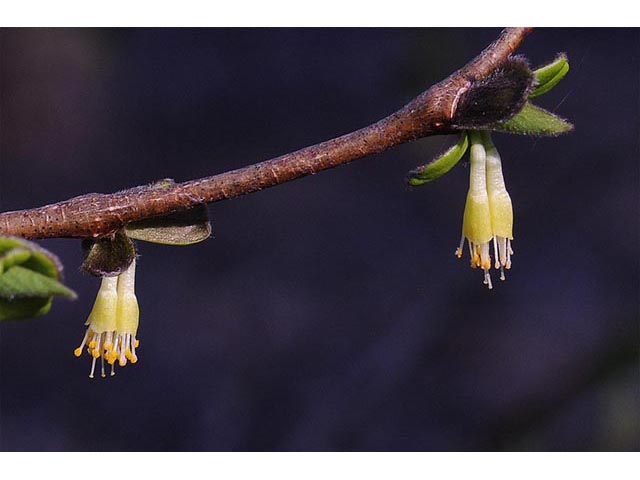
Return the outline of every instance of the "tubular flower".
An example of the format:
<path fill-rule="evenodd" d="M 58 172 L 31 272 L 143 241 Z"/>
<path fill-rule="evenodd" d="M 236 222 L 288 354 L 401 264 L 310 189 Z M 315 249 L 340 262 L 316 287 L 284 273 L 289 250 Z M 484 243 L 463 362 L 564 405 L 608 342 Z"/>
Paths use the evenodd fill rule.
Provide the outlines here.
<path fill-rule="evenodd" d="M 513 252 L 511 246 L 513 223 L 513 209 L 511 199 L 506 189 L 502 171 L 500 156 L 488 132 L 483 132 L 483 141 L 486 151 L 486 178 L 492 226 L 495 268 L 500 270 L 501 280 L 505 280 L 504 269 L 511 269 L 511 256 Z"/>
<path fill-rule="evenodd" d="M 512 251 L 511 247 L 513 218 L 511 199 L 505 187 L 499 155 L 487 132 L 469 132 L 471 144 L 470 153 L 470 184 L 467 196 L 463 219 L 462 236 L 460 244 L 455 253 L 458 258 L 462 256 L 465 238 L 468 243 L 472 268 L 480 267 L 484 273 L 484 282 L 491 290 L 492 284 L 490 273 L 492 262 L 490 254 L 491 244 L 493 244 L 495 268 L 501 270 L 501 279 L 504 280 L 504 268 L 510 269 Z"/>
<path fill-rule="evenodd" d="M 136 349 L 139 345 L 136 335 L 139 321 L 139 308 L 134 289 L 135 265 L 135 259 L 128 268 L 117 277 L 103 277 L 94 305 L 85 324 L 88 328 L 79 347 L 74 350 L 75 357 L 81 356 L 84 346 L 92 359 L 92 363 L 89 378 L 94 377 L 97 360 L 100 359 L 101 367 L 101 376 L 106 378 L 105 369 L 105 362 L 111 366 L 111 375 L 115 375 L 115 366 L 116 360 L 122 368 L 129 362 L 137 363 Z"/>

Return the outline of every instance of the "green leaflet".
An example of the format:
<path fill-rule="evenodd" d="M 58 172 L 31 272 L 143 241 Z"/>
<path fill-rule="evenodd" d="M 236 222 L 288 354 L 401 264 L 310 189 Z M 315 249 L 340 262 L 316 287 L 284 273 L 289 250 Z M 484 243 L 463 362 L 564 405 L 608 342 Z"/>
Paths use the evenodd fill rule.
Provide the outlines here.
<path fill-rule="evenodd" d="M 445 174 L 458 163 L 468 148 L 469 142 L 467 132 L 462 132 L 461 136 L 458 142 L 430 163 L 417 168 L 409 173 L 408 183 L 413 186 L 419 186 L 437 179 Z"/>
<path fill-rule="evenodd" d="M 57 257 L 34 243 L 15 237 L 0 237 L 0 320 L 17 319 L 31 317 L 44 314 L 50 310 L 54 296 L 62 296 L 72 299 L 76 299 L 76 294 L 61 282 L 61 275 L 62 267 Z"/>
<path fill-rule="evenodd" d="M 206 240 L 211 235 L 212 229 L 208 216 L 208 211 L 206 205 L 200 205 L 188 210 L 176 212 L 168 215 L 150 218 L 128 224 L 125 228 L 126 234 L 133 239 L 168 245 L 189 245 Z"/>
<path fill-rule="evenodd" d="M 1 274 L 12 267 L 23 263 L 27 261 L 31 256 L 31 252 L 27 249 L 20 247 L 15 247 L 4 254 L 0 259 L 0 274 Z"/>
<path fill-rule="evenodd" d="M 538 84 L 529 95 L 530 99 L 543 95 L 549 91 L 554 87 L 565 77 L 569 70 L 569 65 L 568 60 L 565 54 L 560 54 L 554 61 L 534 71 Z"/>
<path fill-rule="evenodd" d="M 16 265 L 6 271 L 0 278 L 0 297 L 9 300 L 20 298 L 28 298 L 32 297 L 41 298 L 49 298 L 55 295 L 70 297 L 75 295 L 71 290 L 55 279 L 29 269 Z"/>
<path fill-rule="evenodd" d="M 508 133 L 535 136 L 557 136 L 568 132 L 573 129 L 573 125 L 565 120 L 547 111 L 528 102 L 521 111 L 514 117 L 504 122 L 491 126 L 491 130 L 504 132 Z"/>

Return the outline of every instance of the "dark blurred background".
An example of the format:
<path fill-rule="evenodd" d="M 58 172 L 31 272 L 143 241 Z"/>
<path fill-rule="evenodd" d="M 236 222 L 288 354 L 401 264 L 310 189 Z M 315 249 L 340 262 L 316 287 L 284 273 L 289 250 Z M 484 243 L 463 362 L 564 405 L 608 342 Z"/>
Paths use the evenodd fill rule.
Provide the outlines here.
<path fill-rule="evenodd" d="M 141 310 L 139 362 L 106 379 L 88 380 L 90 357 L 73 358 L 100 281 L 80 273 L 81 252 L 78 240 L 41 241 L 66 264 L 66 281 L 81 297 L 75 302 L 57 300 L 50 316 L 0 325 L 0 446 L 2 450 L 633 450 L 640 448 L 639 346 L 639 30 L 540 29 L 531 34 L 520 49 L 536 67 L 564 50 L 572 63 L 568 78 L 537 103 L 575 122 L 575 133 L 554 140 L 495 135 L 515 209 L 514 268 L 489 292 L 482 284 L 482 275 L 452 255 L 459 241 L 469 170 L 462 163 L 437 183 L 413 190 L 404 185 L 405 172 L 427 161 L 453 139 L 438 137 L 417 141 L 356 163 L 209 207 L 216 238 L 189 248 L 140 244 L 137 289 Z M 1 209 L 32 208 L 89 192 L 109 192 L 166 177 L 182 181 L 241 167 L 357 129 L 383 117 L 472 58 L 498 35 L 499 29 L 3 29 L 0 34 Z"/>

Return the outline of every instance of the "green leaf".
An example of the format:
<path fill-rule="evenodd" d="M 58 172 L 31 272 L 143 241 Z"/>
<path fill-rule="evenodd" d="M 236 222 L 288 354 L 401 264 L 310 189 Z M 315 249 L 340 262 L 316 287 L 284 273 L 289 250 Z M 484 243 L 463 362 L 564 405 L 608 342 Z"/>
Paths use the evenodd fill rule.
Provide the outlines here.
<path fill-rule="evenodd" d="M 75 293 L 55 279 L 29 269 L 16 265 L 11 268 L 0 276 L 0 298 L 8 300 L 12 300 L 16 298 L 50 298 L 55 295 L 64 296 L 70 298 L 75 298 Z"/>
<path fill-rule="evenodd" d="M 569 70 L 569 65 L 568 60 L 565 54 L 560 54 L 554 61 L 534 71 L 534 74 L 537 80 L 537 84 L 533 91 L 529 94 L 529 98 L 534 98 L 542 95 L 548 92 L 554 87 L 565 77 Z"/>
<path fill-rule="evenodd" d="M 62 280 L 62 275 L 63 267 L 57 256 L 35 243 L 16 237 L 0 236 L 0 260 L 6 256 L 7 252 L 16 248 L 29 251 L 31 255 L 23 264 L 25 267 L 39 272 L 50 277 Z M 5 270 L 8 268 L 5 264 Z"/>
<path fill-rule="evenodd" d="M 458 142 L 430 163 L 417 168 L 409 173 L 408 183 L 413 186 L 419 186 L 434 180 L 444 175 L 458 163 L 468 148 L 469 144 L 467 132 L 463 132 Z"/>
<path fill-rule="evenodd" d="M 82 246 L 85 258 L 81 267 L 84 271 L 96 277 L 113 276 L 118 275 L 128 268 L 135 257 L 136 252 L 133 243 L 123 230 L 119 230 L 112 238 L 107 237 L 95 239 L 87 239 L 83 241 Z"/>
<path fill-rule="evenodd" d="M 573 125 L 565 120 L 548 111 L 529 103 L 527 103 L 521 111 L 515 116 L 507 121 L 491 126 L 491 130 L 507 132 L 507 133 L 527 135 L 532 136 L 557 136 L 568 132 L 573 129 Z"/>
<path fill-rule="evenodd" d="M 45 314 L 51 309 L 53 296 L 61 296 L 74 299 L 77 295 L 62 283 L 62 266 L 56 256 L 36 244 L 17 237 L 6 237 L 0 236 L 0 320 L 19 319 Z"/>
<path fill-rule="evenodd" d="M 206 205 L 200 205 L 188 210 L 176 212 L 168 215 L 150 218 L 128 224 L 125 228 L 126 234 L 131 238 L 139 240 L 167 245 L 189 245 L 206 240 L 211 235 L 212 229 L 208 216 L 208 211 Z"/>
<path fill-rule="evenodd" d="M 12 267 L 18 265 L 27 261 L 31 257 L 31 253 L 28 249 L 20 247 L 16 247 L 6 252 L 4 255 L 0 256 L 0 274 Z"/>

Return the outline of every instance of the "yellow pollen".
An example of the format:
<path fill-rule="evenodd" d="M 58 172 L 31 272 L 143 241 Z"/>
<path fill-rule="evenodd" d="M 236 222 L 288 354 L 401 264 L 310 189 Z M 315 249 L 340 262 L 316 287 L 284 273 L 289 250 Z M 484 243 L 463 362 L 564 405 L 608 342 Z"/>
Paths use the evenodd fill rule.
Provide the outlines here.
<path fill-rule="evenodd" d="M 138 341 L 137 339 L 134 343 L 134 347 L 137 348 L 139 347 L 140 343 L 139 339 Z"/>
<path fill-rule="evenodd" d="M 98 357 L 99 359 L 101 355 L 99 350 L 97 349 L 93 349 L 91 353 L 92 356 L 97 359 Z"/>
<path fill-rule="evenodd" d="M 133 364 L 137 363 L 138 359 L 137 356 L 132 356 L 130 359 L 131 363 Z"/>
<path fill-rule="evenodd" d="M 96 345 L 96 341 L 95 340 L 91 340 L 88 345 L 90 349 L 95 349 Z"/>
<path fill-rule="evenodd" d="M 105 350 L 109 351 L 112 350 L 113 346 L 114 345 L 110 342 L 106 342 L 103 346 Z"/>
<path fill-rule="evenodd" d="M 75 357 L 80 357 L 82 353 L 82 349 L 83 348 L 79 347 L 75 349 L 73 353 L 74 353 Z"/>
<path fill-rule="evenodd" d="M 126 359 L 122 358 L 121 358 L 119 362 L 120 367 L 122 367 L 126 366 Z"/>

